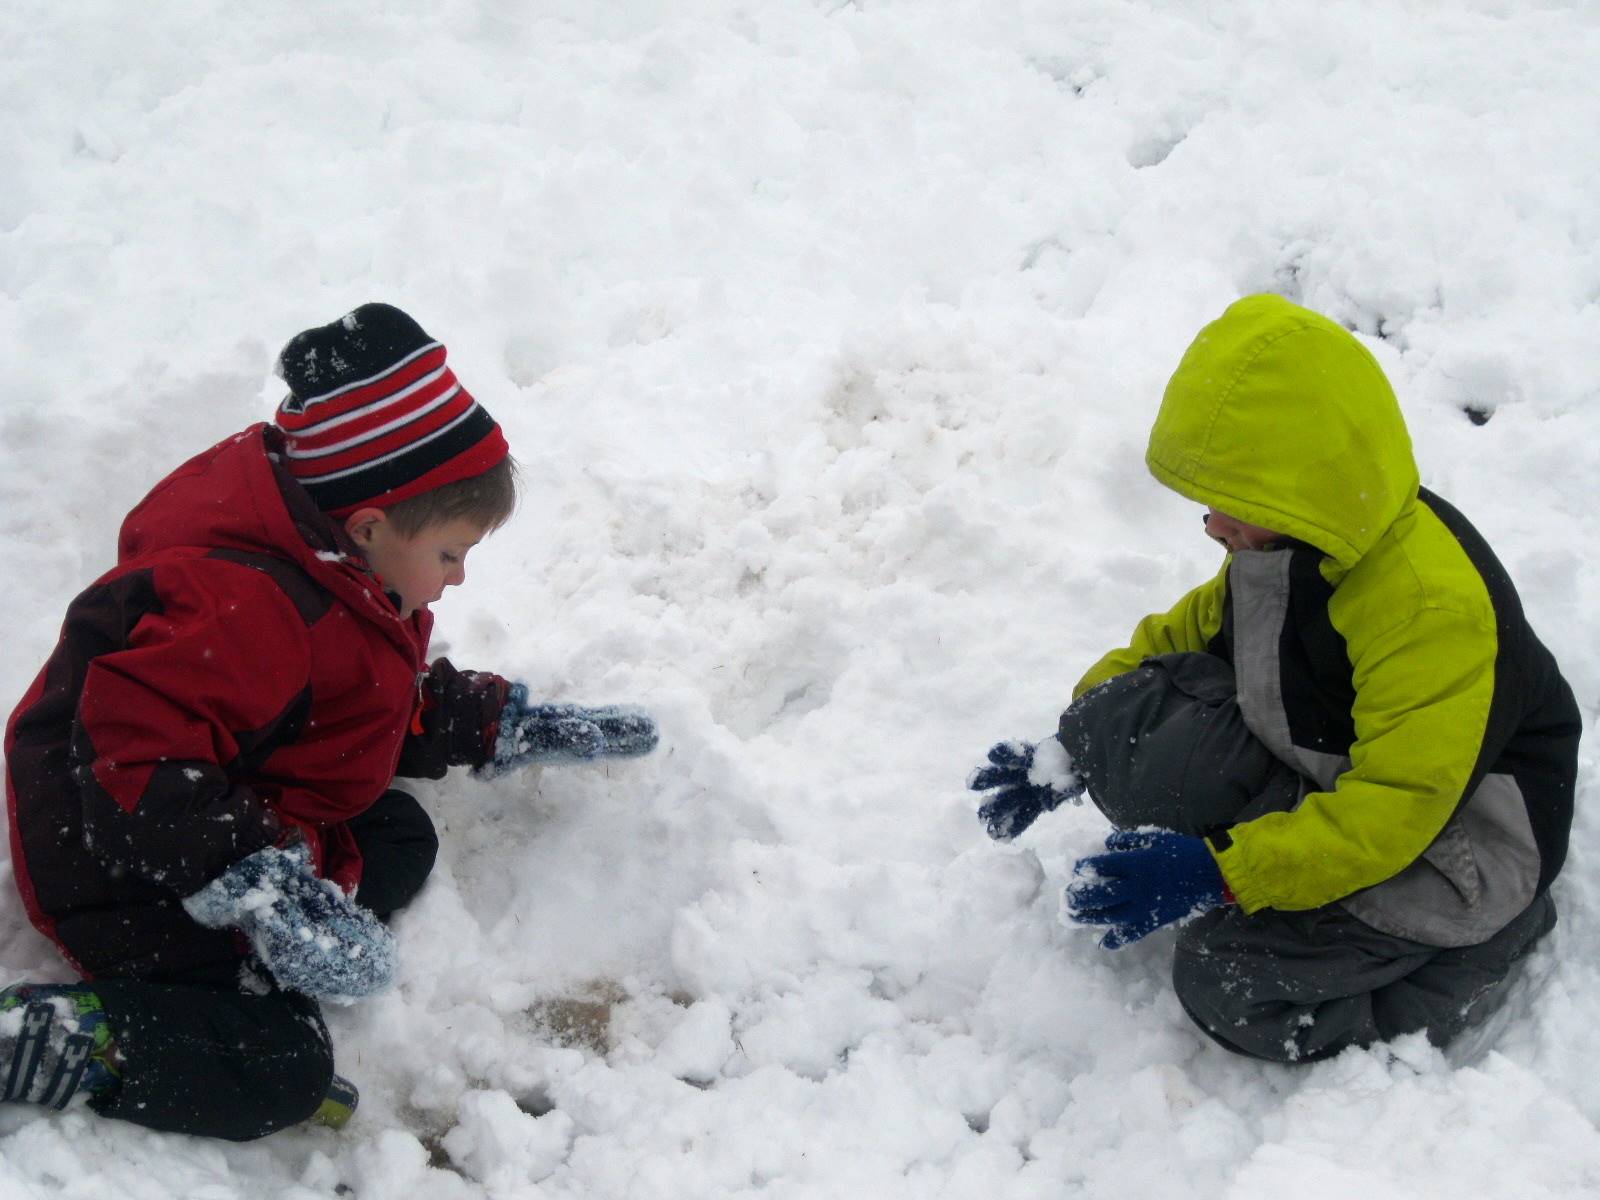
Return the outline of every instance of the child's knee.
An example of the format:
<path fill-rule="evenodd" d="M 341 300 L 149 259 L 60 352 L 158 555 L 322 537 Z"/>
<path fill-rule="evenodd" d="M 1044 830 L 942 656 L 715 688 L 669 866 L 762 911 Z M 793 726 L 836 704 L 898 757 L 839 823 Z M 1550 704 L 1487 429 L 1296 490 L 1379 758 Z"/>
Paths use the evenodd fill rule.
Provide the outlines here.
<path fill-rule="evenodd" d="M 1249 1001 L 1250 983 L 1249 979 L 1229 979 L 1180 967 L 1180 960 L 1174 960 L 1174 989 L 1188 1017 L 1210 1038 L 1229 1051 L 1252 1058 L 1281 1063 L 1305 1062 L 1325 1054 L 1308 1053 L 1300 1034 L 1302 1020 L 1309 1025 L 1310 1013 L 1296 1014 L 1286 1005 L 1277 1006 L 1279 1012 Z"/>
<path fill-rule="evenodd" d="M 314 1004 L 297 997 L 291 1003 L 297 1011 L 294 1021 L 277 1025 L 270 1053 L 263 1054 L 254 1064 L 240 1062 L 241 1094 L 255 1090 L 259 1100 L 253 1105 L 241 1106 L 230 1123 L 225 1116 L 216 1136 L 238 1141 L 251 1140 L 305 1122 L 318 1110 L 327 1095 L 334 1076 L 334 1054 L 330 1038 Z"/>
<path fill-rule="evenodd" d="M 1278 1063 L 1307 1063 L 1330 1057 L 1351 1046 L 1370 1044 L 1381 1039 L 1373 1011 L 1373 992 L 1417 961 L 1413 945 L 1366 930 L 1354 919 L 1337 912 L 1278 913 L 1268 910 L 1250 918 L 1229 906 L 1214 910 L 1181 929 L 1173 964 L 1173 987 L 1186 1012 L 1215 1042 L 1236 1053 Z"/>
<path fill-rule="evenodd" d="M 1072 759 L 1075 770 L 1084 781 L 1091 799 L 1115 826 L 1130 827 L 1150 823 L 1166 824 L 1154 815 L 1159 804 L 1144 785 L 1143 739 L 1161 724 L 1170 693 L 1163 673 L 1155 667 L 1144 666 L 1103 682 L 1076 700 L 1059 718 L 1058 737 Z"/>
<path fill-rule="evenodd" d="M 255 1139 L 302 1122 L 318 1110 L 334 1077 L 334 1051 L 314 1000 L 282 991 L 256 997 L 220 989 L 165 985 L 133 980 L 97 981 L 120 1054 L 122 1077 L 117 1088 L 92 1103 L 101 1114 L 159 1130 L 241 1141 Z"/>
<path fill-rule="evenodd" d="M 1271 796 L 1270 807 L 1289 807 L 1298 794 L 1298 777 L 1249 732 L 1236 701 L 1232 668 L 1223 660 L 1207 653 L 1178 653 L 1148 659 L 1137 669 L 1115 677 L 1084 694 L 1061 716 L 1058 735 L 1088 787 L 1089 796 L 1113 824 L 1125 828 L 1153 824 L 1193 835 L 1233 821 L 1259 797 Z"/>
<path fill-rule="evenodd" d="M 251 1140 L 307 1121 L 315 1114 L 327 1096 L 334 1077 L 334 1052 L 319 1019 L 308 1017 L 292 1037 L 285 1038 L 277 1052 L 262 1062 L 259 1069 L 260 1105 L 252 1111 L 241 1111 L 237 1122 L 230 1128 L 218 1130 L 217 1136 L 236 1141 Z"/>
<path fill-rule="evenodd" d="M 422 805 L 409 793 L 393 790 L 384 797 L 391 803 L 389 820 L 391 828 L 390 841 L 404 856 L 412 874 L 424 878 L 430 873 L 435 863 L 440 845 L 436 826 Z"/>
<path fill-rule="evenodd" d="M 1201 941 L 1187 936 L 1181 935 L 1186 943 L 1174 954 L 1172 980 L 1175 994 L 1188 1017 L 1216 1042 L 1232 1052 L 1273 1061 L 1293 1061 L 1298 1055 L 1284 1046 L 1276 1021 L 1270 1031 L 1256 998 L 1256 979 L 1237 959 L 1209 951 Z"/>
<path fill-rule="evenodd" d="M 438 835 L 431 818 L 416 799 L 404 791 L 389 790 L 363 815 L 349 823 L 365 862 L 356 901 L 384 919 L 410 901 L 420 891 L 434 867 L 439 847 Z"/>

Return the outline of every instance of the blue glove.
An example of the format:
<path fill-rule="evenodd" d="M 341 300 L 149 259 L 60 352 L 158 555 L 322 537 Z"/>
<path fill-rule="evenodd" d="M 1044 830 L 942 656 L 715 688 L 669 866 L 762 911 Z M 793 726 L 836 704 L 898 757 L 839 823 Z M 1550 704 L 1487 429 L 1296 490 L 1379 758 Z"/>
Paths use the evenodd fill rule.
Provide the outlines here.
<path fill-rule="evenodd" d="M 646 754 L 655 748 L 659 739 L 653 719 L 641 708 L 614 705 L 590 708 L 567 704 L 529 704 L 527 685 L 519 683 L 511 686 L 501 716 L 492 760 L 480 773 L 487 778 L 529 764 L 594 760 L 601 757 L 630 757 Z"/>
<path fill-rule="evenodd" d="M 1065 891 L 1066 914 L 1076 923 L 1109 927 L 1099 944 L 1106 949 L 1117 949 L 1137 941 L 1162 926 L 1209 910 L 1225 902 L 1225 882 L 1213 856 L 1202 839 L 1165 830 L 1118 831 L 1104 841 L 1108 853 L 1079 859 L 1074 868 L 1074 880 Z"/>
<path fill-rule="evenodd" d="M 245 935 L 256 955 L 282 987 L 336 1003 L 348 1003 L 388 988 L 396 972 L 396 951 L 393 936 L 374 915 L 345 896 L 335 884 L 318 878 L 311 869 L 309 849 L 301 842 L 285 848 L 268 847 L 238 861 L 198 891 L 183 899 L 183 907 L 196 922 L 208 928 L 237 928 Z"/>
<path fill-rule="evenodd" d="M 968 789 L 981 792 L 995 791 L 978 809 L 978 816 L 985 824 L 989 836 L 995 840 L 1008 841 L 1021 834 L 1044 812 L 1053 810 L 1067 800 L 1077 801 L 1085 786 L 1071 771 L 1071 761 L 1060 744 L 1052 739 L 1037 748 L 1031 743 L 1011 741 L 997 743 L 988 752 L 988 765 L 976 768 L 967 779 Z M 1035 770 L 1036 748 L 1040 754 L 1049 753 L 1054 760 L 1046 771 Z"/>

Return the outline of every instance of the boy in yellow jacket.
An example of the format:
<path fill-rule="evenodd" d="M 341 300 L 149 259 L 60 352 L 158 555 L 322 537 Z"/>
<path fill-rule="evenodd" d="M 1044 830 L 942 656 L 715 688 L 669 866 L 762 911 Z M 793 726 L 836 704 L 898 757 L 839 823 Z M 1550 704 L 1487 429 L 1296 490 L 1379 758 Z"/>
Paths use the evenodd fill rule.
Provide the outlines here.
<path fill-rule="evenodd" d="M 1422 487 L 1394 392 L 1373 357 L 1343 327 L 1271 294 L 1243 298 L 1198 334 L 1169 382 L 1150 438 L 1146 464 L 1160 482 L 1206 507 L 1206 531 L 1229 551 L 1219 574 L 1137 626 L 1129 645 L 1109 652 L 1080 679 L 1054 738 L 1039 747 L 1002 742 L 969 783 L 991 795 L 980 811 L 993 837 L 1010 839 L 1041 813 L 1084 789 L 1117 828 L 1103 853 L 1079 861 L 1065 900 L 1070 919 L 1106 929 L 1101 945 L 1115 949 L 1179 919 L 1173 983 L 1190 1017 L 1228 1049 L 1276 1061 L 1307 1061 L 1421 1029 L 1444 1046 L 1491 1013 L 1524 954 L 1556 921 L 1548 889 L 1566 857 L 1581 717 L 1551 654 L 1530 629 L 1506 570 L 1461 513 Z"/>

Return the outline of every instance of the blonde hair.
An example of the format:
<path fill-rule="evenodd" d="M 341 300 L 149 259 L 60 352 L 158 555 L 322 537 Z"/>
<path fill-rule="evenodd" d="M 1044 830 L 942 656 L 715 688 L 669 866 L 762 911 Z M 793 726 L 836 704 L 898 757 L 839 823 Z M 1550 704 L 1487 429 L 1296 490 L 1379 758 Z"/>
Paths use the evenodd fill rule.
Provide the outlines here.
<path fill-rule="evenodd" d="M 508 455 L 487 471 L 448 483 L 385 507 L 384 511 L 399 533 L 407 537 L 414 537 L 425 528 L 457 519 L 466 519 L 487 533 L 497 529 L 509 519 L 516 506 L 518 495 L 518 470 L 513 459 Z"/>

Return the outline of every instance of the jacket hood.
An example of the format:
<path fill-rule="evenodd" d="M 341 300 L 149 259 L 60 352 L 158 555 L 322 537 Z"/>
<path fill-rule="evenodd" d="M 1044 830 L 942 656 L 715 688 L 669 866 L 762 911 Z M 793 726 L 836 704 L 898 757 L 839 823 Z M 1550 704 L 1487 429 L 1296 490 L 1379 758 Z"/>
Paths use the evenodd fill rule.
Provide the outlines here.
<path fill-rule="evenodd" d="M 416 657 L 425 645 L 432 617 L 424 612 L 404 620 L 351 541 L 279 464 L 282 435 L 269 425 L 256 424 L 197 455 L 162 480 L 126 517 L 119 536 L 118 564 L 172 550 L 231 550 L 273 556 L 291 561 L 358 614 L 381 627 Z"/>
<path fill-rule="evenodd" d="M 1417 498 L 1419 479 L 1409 435 L 1392 388 L 1372 355 L 1342 326 L 1274 295 L 1255 295 L 1237 301 L 1195 338 L 1169 381 L 1149 441 L 1145 462 L 1156 479 L 1180 494 L 1243 521 L 1289 535 L 1318 548 L 1348 570 Z"/>

